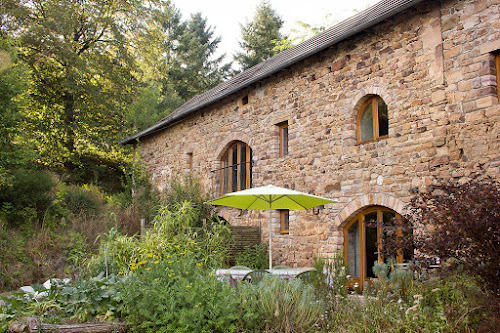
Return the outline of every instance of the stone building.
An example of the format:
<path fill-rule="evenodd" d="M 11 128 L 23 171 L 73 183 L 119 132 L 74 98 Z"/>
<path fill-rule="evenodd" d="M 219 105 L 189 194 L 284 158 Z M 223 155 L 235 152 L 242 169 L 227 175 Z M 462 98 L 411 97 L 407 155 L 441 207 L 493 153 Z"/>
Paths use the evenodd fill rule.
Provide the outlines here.
<path fill-rule="evenodd" d="M 361 282 L 372 273 L 369 268 L 377 258 L 377 249 L 370 245 L 378 230 L 364 226 L 363 220 L 371 217 L 384 220 L 403 213 L 412 193 L 430 184 L 434 178 L 465 178 L 472 172 L 484 170 L 495 178 L 500 178 L 500 109 L 498 88 L 500 65 L 500 0 L 385 0 L 307 41 L 243 72 L 217 87 L 194 98 L 154 126 L 126 140 L 123 144 L 135 144 L 155 183 L 161 188 L 167 186 L 172 176 L 193 173 L 214 196 L 240 189 L 272 184 L 334 199 L 338 202 L 308 211 L 276 211 L 272 220 L 274 263 L 296 266 L 311 265 L 313 255 L 330 256 L 344 246 L 352 277 L 358 277 Z M 255 225 L 266 220 L 265 212 L 221 209 L 219 213 L 233 225 Z M 262 227 L 263 239 L 267 239 L 268 228 Z"/>

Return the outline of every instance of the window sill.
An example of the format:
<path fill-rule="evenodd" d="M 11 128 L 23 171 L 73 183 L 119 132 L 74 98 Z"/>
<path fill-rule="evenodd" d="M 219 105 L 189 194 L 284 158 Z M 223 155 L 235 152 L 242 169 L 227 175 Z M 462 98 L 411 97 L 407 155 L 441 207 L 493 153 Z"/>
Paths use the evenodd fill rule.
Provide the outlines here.
<path fill-rule="evenodd" d="M 376 142 L 384 140 L 389 138 L 389 135 L 386 135 L 378 138 L 365 141 L 361 141 L 356 143 L 356 145 L 362 145 L 368 143 Z"/>

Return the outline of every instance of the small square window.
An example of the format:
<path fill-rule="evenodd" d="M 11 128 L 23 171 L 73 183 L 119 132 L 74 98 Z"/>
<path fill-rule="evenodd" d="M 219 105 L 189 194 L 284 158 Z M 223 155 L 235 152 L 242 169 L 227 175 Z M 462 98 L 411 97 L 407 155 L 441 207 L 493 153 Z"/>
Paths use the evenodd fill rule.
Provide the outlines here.
<path fill-rule="evenodd" d="M 288 122 L 285 122 L 280 124 L 279 123 L 280 141 L 280 157 L 287 155 L 288 155 Z"/>
<path fill-rule="evenodd" d="M 281 229 L 281 234 L 288 234 L 289 232 L 289 210 L 282 210 L 280 211 Z"/>

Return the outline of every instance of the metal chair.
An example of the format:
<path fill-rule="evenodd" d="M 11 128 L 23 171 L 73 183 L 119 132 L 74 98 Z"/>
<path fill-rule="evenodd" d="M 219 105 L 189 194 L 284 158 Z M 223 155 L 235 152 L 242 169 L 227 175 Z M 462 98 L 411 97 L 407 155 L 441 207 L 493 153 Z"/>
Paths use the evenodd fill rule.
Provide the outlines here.
<path fill-rule="evenodd" d="M 312 283 L 318 279 L 318 275 L 317 271 L 313 270 L 308 270 L 310 271 L 306 271 L 302 272 L 295 276 L 296 279 L 299 279 L 307 283 Z"/>
<path fill-rule="evenodd" d="M 257 284 L 262 281 L 263 277 L 267 275 L 271 275 L 271 273 L 269 271 L 265 270 L 255 270 L 248 273 L 243 277 L 242 281 L 248 281 L 252 283 L 253 284 Z"/>

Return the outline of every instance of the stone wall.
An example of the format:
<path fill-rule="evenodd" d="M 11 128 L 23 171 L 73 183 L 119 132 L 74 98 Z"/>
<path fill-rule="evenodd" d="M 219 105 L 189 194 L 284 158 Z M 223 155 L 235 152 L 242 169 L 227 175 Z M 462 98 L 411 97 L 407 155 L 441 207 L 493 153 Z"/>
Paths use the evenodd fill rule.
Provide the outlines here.
<path fill-rule="evenodd" d="M 220 168 L 220 159 L 234 140 L 244 141 L 253 149 L 253 187 L 273 184 L 335 199 L 337 203 L 328 205 L 316 215 L 311 211 L 290 211 L 290 231 L 288 235 L 280 235 L 279 212 L 273 212 L 273 247 L 275 263 L 299 266 L 310 264 L 314 254 L 329 256 L 343 245 L 342 226 L 359 211 L 370 205 L 381 205 L 402 213 L 411 196 L 409 189 L 422 189 L 437 177 L 464 177 L 482 168 L 498 179 L 500 172 L 499 143 L 500 121 L 492 52 L 500 48 L 500 0 L 476 1 L 426 1 L 360 34 L 356 35 L 211 106 L 151 137 L 142 139 L 140 153 L 159 188 L 167 186 L 171 176 L 189 173 L 189 154 L 193 154 L 194 174 L 198 176 L 206 189 L 218 191 L 218 175 L 209 171 Z M 389 107 L 389 137 L 379 141 L 362 144 L 356 142 L 356 117 L 361 105 L 371 95 L 379 95 Z M 267 239 L 267 213 L 258 211 L 244 212 L 232 209 L 221 209 L 220 214 L 234 225 L 263 225 L 263 240 Z M 289 155 L 279 158 L 279 133 L 277 124 L 284 121 L 289 123 Z M 250 103 L 243 106 L 237 101 L 248 94 Z"/>

